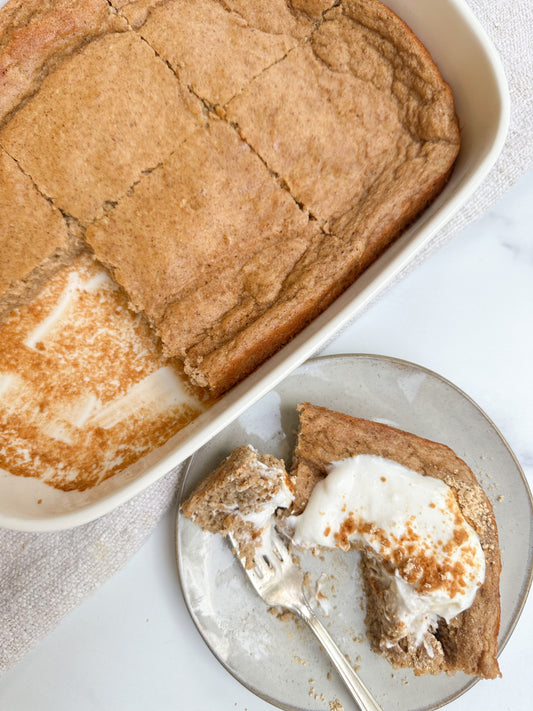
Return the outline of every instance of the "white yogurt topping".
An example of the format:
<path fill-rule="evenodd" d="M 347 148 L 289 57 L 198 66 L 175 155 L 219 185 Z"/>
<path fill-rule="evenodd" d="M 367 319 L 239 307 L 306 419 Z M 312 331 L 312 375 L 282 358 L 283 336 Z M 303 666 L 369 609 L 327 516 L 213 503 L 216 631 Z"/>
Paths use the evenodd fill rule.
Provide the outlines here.
<path fill-rule="evenodd" d="M 337 547 L 348 550 L 353 544 L 373 553 L 372 558 L 379 562 L 374 568 L 385 598 L 396 638 L 413 634 L 418 645 L 426 631 L 436 626 L 438 616 L 449 620 L 470 606 L 485 575 L 485 560 L 478 536 L 462 515 L 452 490 L 441 480 L 414 472 L 393 461 L 372 455 L 360 455 L 331 464 L 326 477 L 315 486 L 305 510 L 300 516 L 290 517 L 289 522 L 294 529 L 293 540 L 296 545 L 307 547 Z"/>
<path fill-rule="evenodd" d="M 285 474 L 279 487 L 272 495 L 253 511 L 246 514 L 240 514 L 242 519 L 251 523 L 258 529 L 264 529 L 268 527 L 272 521 L 274 514 L 278 508 L 288 508 L 294 499 L 294 495 L 289 485 Z M 257 461 L 253 465 L 261 470 L 263 476 L 278 479 L 280 473 L 280 469 L 268 467 L 263 462 Z"/>

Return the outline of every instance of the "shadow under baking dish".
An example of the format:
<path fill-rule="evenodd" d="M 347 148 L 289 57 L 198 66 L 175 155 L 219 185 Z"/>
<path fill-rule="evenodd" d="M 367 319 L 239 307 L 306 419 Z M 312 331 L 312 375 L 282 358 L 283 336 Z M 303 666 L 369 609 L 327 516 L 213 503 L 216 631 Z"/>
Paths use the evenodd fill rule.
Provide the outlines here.
<path fill-rule="evenodd" d="M 313 354 L 341 328 L 365 309 L 368 304 L 431 243 L 437 232 L 466 202 L 489 172 L 502 148 L 509 124 L 509 101 L 506 81 L 498 55 L 464 0 L 441 0 L 437 3 L 420 0 L 387 0 L 387 4 L 408 23 L 430 52 L 453 91 L 462 132 L 462 147 L 452 175 L 444 190 L 414 224 L 351 286 L 320 316 L 279 352 L 161 447 L 97 486 L 73 496 L 68 493 L 48 504 L 49 497 L 35 497 L 29 482 L 22 477 L 1 478 L 0 526 L 24 530 L 40 531 L 67 528 L 93 520 L 131 498 L 184 461 Z M 40 505 L 28 506 L 29 495 L 36 501 L 43 499 Z"/>
<path fill-rule="evenodd" d="M 249 443 L 290 463 L 297 426 L 296 405 L 304 400 L 352 415 L 389 424 L 450 447 L 471 467 L 492 503 L 498 525 L 502 558 L 500 651 L 511 635 L 525 602 L 533 574 L 533 500 L 520 465 L 494 424 L 468 396 L 442 377 L 419 366 L 401 360 L 371 355 L 329 356 L 308 361 L 234 421 L 191 458 L 180 488 L 180 502 L 236 446 Z M 249 584 L 225 539 L 204 531 L 177 512 L 176 546 L 180 580 L 187 607 L 203 639 L 224 667 L 255 694 L 281 708 L 293 711 L 310 711 L 329 707 L 324 703 L 338 701 L 347 709 L 354 705 L 311 632 L 291 619 L 279 619 L 271 613 Z M 308 552 L 301 556 L 303 570 L 310 571 L 307 593 L 326 626 L 383 708 L 393 711 L 427 711 L 443 706 L 472 687 L 478 680 L 464 674 L 415 677 L 410 670 L 395 670 L 382 658 L 372 652 L 365 636 L 363 596 L 358 571 L 358 553 L 329 552 L 317 558 Z"/>

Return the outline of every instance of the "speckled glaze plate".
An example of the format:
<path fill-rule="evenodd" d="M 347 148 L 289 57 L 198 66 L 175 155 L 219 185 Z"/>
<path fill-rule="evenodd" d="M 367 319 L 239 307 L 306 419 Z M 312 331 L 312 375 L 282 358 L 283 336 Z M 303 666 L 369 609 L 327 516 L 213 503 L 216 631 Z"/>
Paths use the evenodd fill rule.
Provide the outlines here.
<path fill-rule="evenodd" d="M 502 553 L 500 649 L 505 645 L 518 619 L 531 583 L 533 548 L 533 504 L 529 488 L 517 460 L 491 421 L 469 397 L 443 378 L 419 366 L 386 357 L 366 355 L 347 355 L 314 359 L 304 364 L 233 422 L 191 458 L 181 484 L 180 501 L 186 498 L 199 481 L 237 445 L 250 443 L 259 450 L 284 458 L 289 465 L 297 426 L 296 404 L 303 401 L 389 424 L 450 446 L 472 468 L 493 504 L 498 524 Z M 336 699 L 345 709 L 354 708 L 351 700 L 310 632 L 295 621 L 274 615 L 254 592 L 224 538 L 202 531 L 178 512 L 176 534 L 177 557 L 183 593 L 191 615 L 203 639 L 221 663 L 250 690 L 280 708 L 301 711 L 330 710 Z M 302 566 L 310 573 L 307 589 L 312 604 L 364 681 L 386 711 L 426 711 L 440 707 L 469 689 L 477 681 L 461 673 L 454 676 L 416 677 L 409 671 L 395 671 L 369 648 L 364 629 L 364 606 L 358 571 L 358 553 L 331 552 L 319 557 L 302 555 Z"/>

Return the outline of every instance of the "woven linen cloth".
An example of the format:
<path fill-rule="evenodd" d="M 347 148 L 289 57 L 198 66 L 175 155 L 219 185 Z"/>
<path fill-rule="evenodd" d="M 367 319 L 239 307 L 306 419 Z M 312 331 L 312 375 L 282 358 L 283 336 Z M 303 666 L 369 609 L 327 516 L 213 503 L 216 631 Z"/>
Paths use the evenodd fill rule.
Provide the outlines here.
<path fill-rule="evenodd" d="M 100 585 L 123 566 L 145 541 L 163 515 L 174 502 L 180 470 L 179 466 L 129 502 L 94 522 L 66 531 L 47 533 L 28 533 L 0 530 L 0 671 L 4 671 L 13 665 L 59 623 L 62 618 Z M 531 84 L 533 73 L 533 53 L 530 48 L 533 31 L 533 2 L 529 0 L 469 0 L 469 4 L 491 38 L 502 58 L 508 79 L 511 98 L 511 121 L 509 134 L 500 158 L 488 177 L 466 205 L 434 238 L 425 250 L 403 272 L 410 270 L 436 249 L 488 210 L 517 179 L 533 166 L 533 94 Z"/>

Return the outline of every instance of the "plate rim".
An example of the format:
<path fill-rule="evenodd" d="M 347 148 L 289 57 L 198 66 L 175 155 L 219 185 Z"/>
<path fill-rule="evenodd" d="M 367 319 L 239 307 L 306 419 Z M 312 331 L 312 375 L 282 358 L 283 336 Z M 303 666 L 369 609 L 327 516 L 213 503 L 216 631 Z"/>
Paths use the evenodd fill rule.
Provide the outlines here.
<path fill-rule="evenodd" d="M 285 376 L 288 377 L 295 376 L 299 368 L 315 363 L 335 360 L 354 359 L 376 360 L 388 365 L 401 366 L 415 369 L 437 379 L 455 391 L 472 405 L 491 427 L 511 457 L 527 494 L 530 513 L 530 518 L 533 523 L 533 493 L 520 463 L 506 439 L 493 421 L 474 399 L 447 378 L 427 367 L 398 357 L 369 353 L 340 353 L 317 356 L 305 361 Z M 302 711 L 296 707 L 286 704 L 270 697 L 239 677 L 219 655 L 202 634 L 190 605 L 186 590 L 179 551 L 180 521 L 182 517 L 180 513 L 184 490 L 191 467 L 197 452 L 193 452 L 185 461 L 177 486 L 177 503 L 175 507 L 174 540 L 174 549 L 180 589 L 188 613 L 201 639 L 214 657 L 231 676 L 249 691 L 261 699 L 284 711 Z M 497 658 L 499 658 L 512 635 L 521 616 L 533 584 L 533 549 L 530 539 L 527 576 L 521 589 L 519 600 L 508 627 L 498 646 Z M 456 700 L 468 691 L 482 679 L 478 677 L 472 677 L 462 688 L 435 704 L 422 707 L 417 711 L 435 711 Z M 258 403 L 254 401 L 244 412 Z M 274 390 L 282 383 L 277 383 L 270 391 Z M 233 420 L 225 426 L 231 426 Z"/>

